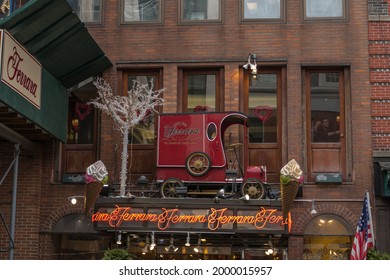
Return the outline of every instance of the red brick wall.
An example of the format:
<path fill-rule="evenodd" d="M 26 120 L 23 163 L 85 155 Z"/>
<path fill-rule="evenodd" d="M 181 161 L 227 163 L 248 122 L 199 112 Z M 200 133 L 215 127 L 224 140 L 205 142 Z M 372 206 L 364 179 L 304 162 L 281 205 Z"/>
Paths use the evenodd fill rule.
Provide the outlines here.
<path fill-rule="evenodd" d="M 372 156 L 371 137 L 371 118 L 368 49 L 367 2 L 362 0 L 348 1 L 348 20 L 339 22 L 304 22 L 302 18 L 302 0 L 287 0 L 286 23 L 239 23 L 239 0 L 223 0 L 224 20 L 222 24 L 199 25 L 178 25 L 178 1 L 164 1 L 164 20 L 162 25 L 140 26 L 119 24 L 119 0 L 106 0 L 104 4 L 104 20 L 102 26 L 88 26 L 89 30 L 115 66 L 105 72 L 104 76 L 112 86 L 115 93 L 120 93 L 120 72 L 116 67 L 163 67 L 163 87 L 166 87 L 164 112 L 177 112 L 178 68 L 217 64 L 225 68 L 225 110 L 236 110 L 240 108 L 240 91 L 239 70 L 246 61 L 249 53 L 256 53 L 260 65 L 267 65 L 271 62 L 285 61 L 287 77 L 283 82 L 287 89 L 284 99 L 284 115 L 283 131 L 286 141 L 282 149 L 284 159 L 295 158 L 305 168 L 304 96 L 302 89 L 302 65 L 350 65 L 351 77 L 351 138 L 354 179 L 352 183 L 327 187 L 312 185 L 304 187 L 304 198 L 333 198 L 338 199 L 361 198 L 365 189 L 372 185 L 372 173 L 370 160 Z M 35 153 L 30 157 L 22 157 L 20 167 L 20 184 L 18 190 L 18 197 L 15 259 L 58 259 L 56 248 L 59 241 L 45 232 L 60 218 L 73 211 L 67 199 L 68 195 L 83 195 L 83 185 L 64 185 L 51 183 L 54 153 L 53 145 L 49 143 L 37 143 Z M 100 139 L 100 157 L 111 173 L 120 157 L 114 146 L 121 143 L 119 133 L 113 129 L 112 119 L 102 115 Z M 303 226 L 293 230 L 295 235 L 290 237 L 289 250 L 290 259 L 301 259 L 303 247 L 301 236 L 304 230 Z M 0 189 L 1 208 L 7 220 L 9 218 L 11 182 L 9 177 Z M 1 158 L 0 175 L 12 157 L 12 149 L 1 142 L 0 149 Z M 347 221 L 355 221 L 360 214 L 361 202 L 344 205 L 354 217 Z M 299 221 L 310 208 L 297 205 L 293 210 L 294 223 Z M 0 248 L 8 247 L 5 231 L 0 229 Z M 385 44 L 370 44 L 370 51 L 386 50 Z M 387 92 L 388 85 L 373 86 L 373 92 Z M 323 208 L 324 213 L 334 211 L 340 203 L 332 202 L 333 207 Z M 371 78 L 385 75 L 371 71 Z M 370 61 L 370 65 L 378 65 L 383 62 Z M 8 253 L 0 253 L 0 258 L 5 259 Z M 377 30 L 378 26 L 372 25 L 369 30 Z M 377 129 L 378 123 L 372 129 Z"/>
<path fill-rule="evenodd" d="M 283 158 L 288 159 L 295 158 L 305 169 L 304 113 L 304 103 L 302 77 L 302 65 L 320 66 L 331 65 L 349 65 L 351 73 L 350 80 L 351 89 L 349 110 L 352 123 L 350 141 L 353 162 L 348 163 L 352 166 L 352 183 L 339 186 L 328 186 L 308 185 L 304 187 L 304 198 L 333 198 L 337 202 L 329 202 L 331 207 L 323 208 L 324 213 L 335 211 L 339 204 L 336 199 L 363 199 L 364 191 L 372 185 L 372 168 L 370 168 L 372 155 L 371 128 L 371 119 L 368 47 L 367 1 L 348 1 L 348 20 L 339 22 L 303 22 L 302 1 L 298 0 L 287 1 L 286 22 L 280 23 L 239 23 L 239 1 L 231 0 L 223 1 L 224 20 L 222 24 L 196 25 L 178 25 L 177 1 L 165 1 L 163 24 L 150 26 L 120 25 L 118 18 L 118 1 L 111 1 L 104 2 L 110 9 L 105 11 L 103 26 L 88 28 L 94 37 L 114 64 L 114 68 L 104 75 L 114 84 L 118 80 L 115 76 L 116 66 L 133 68 L 142 67 L 163 67 L 163 87 L 166 88 L 164 112 L 177 112 L 178 67 L 197 67 L 201 65 L 223 65 L 225 72 L 225 110 L 237 110 L 241 109 L 239 70 L 245 62 L 249 53 L 255 53 L 260 65 L 269 66 L 270 62 L 285 61 L 287 76 L 286 85 L 287 93 L 284 97 L 284 118 L 283 132 L 287 140 L 283 148 Z M 112 129 L 108 118 L 102 120 L 102 139 L 110 138 L 110 145 L 101 147 L 101 155 L 105 162 L 112 161 Z M 353 202 L 345 206 L 353 217 L 348 219 L 353 230 L 361 209 L 361 202 Z M 290 241 L 289 258 L 302 259 L 302 243 L 293 241 L 299 237 L 293 237 Z M 293 209 L 294 223 L 303 213 L 298 205 Z M 304 227 L 293 231 L 298 236 L 303 234 Z M 310 211 L 310 206 L 304 210 Z"/>
<path fill-rule="evenodd" d="M 372 122 L 373 144 L 373 149 L 377 151 L 384 151 L 390 149 L 390 67 L 389 63 L 390 53 L 390 23 L 386 21 L 371 21 L 369 24 L 369 39 L 370 71 L 371 94 L 372 102 Z"/>
<path fill-rule="evenodd" d="M 302 107 L 303 102 L 301 73 L 303 64 L 314 65 L 351 65 L 351 117 L 354 121 L 353 133 L 354 151 L 359 151 L 354 156 L 354 175 L 362 181 L 358 184 L 371 185 L 370 172 L 364 168 L 368 159 L 372 157 L 370 135 L 371 128 L 370 115 L 369 78 L 367 48 L 367 1 L 349 1 L 348 20 L 339 22 L 303 22 L 302 1 L 298 0 L 288 1 L 286 11 L 286 23 L 240 23 L 239 14 L 239 1 L 225 0 L 223 6 L 223 23 L 203 25 L 178 25 L 178 1 L 164 1 L 163 25 L 119 25 L 119 1 L 105 1 L 103 26 L 88 26 L 89 30 L 110 59 L 114 63 L 114 67 L 104 74 L 114 88 L 119 79 L 115 76 L 116 66 L 133 68 L 142 67 L 163 67 L 163 86 L 166 90 L 164 97 L 166 101 L 163 108 L 164 112 L 177 112 L 178 76 L 178 66 L 194 67 L 217 64 L 225 67 L 225 109 L 236 110 L 240 108 L 239 83 L 238 71 L 245 62 L 249 53 L 256 53 L 260 64 L 267 65 L 267 61 L 287 61 L 287 90 L 284 128 L 289 144 L 284 150 L 284 159 L 296 158 L 301 163 L 304 159 L 303 152 L 305 148 L 302 137 L 305 133 L 303 124 Z M 102 146 L 101 153 L 102 158 L 107 164 L 112 171 L 113 143 L 120 143 L 114 134 L 109 118 L 104 117 L 102 124 L 102 143 L 110 137 L 110 144 Z M 351 194 L 362 194 L 355 191 Z"/>

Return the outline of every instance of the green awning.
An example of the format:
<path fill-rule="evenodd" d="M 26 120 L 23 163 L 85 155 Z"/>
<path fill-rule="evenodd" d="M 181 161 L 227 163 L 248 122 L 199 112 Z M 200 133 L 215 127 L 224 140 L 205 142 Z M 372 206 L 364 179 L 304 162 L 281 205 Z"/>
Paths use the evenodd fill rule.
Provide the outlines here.
<path fill-rule="evenodd" d="M 25 143 L 25 146 L 33 146 L 27 141 L 44 140 L 53 136 L 62 141 L 66 142 L 66 132 L 68 108 L 68 89 L 112 66 L 112 64 L 90 34 L 85 26 L 74 12 L 66 0 L 32 0 L 7 17 L 0 19 L 0 28 L 5 30 L 34 57 L 42 66 L 42 74 L 41 107 L 37 108 L 10 87 L 3 82 L 0 83 L 0 138 L 17 143 Z"/>
<path fill-rule="evenodd" d="M 66 0 L 32 0 L 16 11 L 9 16 L 0 20 L 0 29 L 5 29 L 34 56 L 39 60 L 43 67 L 47 70 L 67 88 L 69 88 L 90 77 L 95 76 L 102 71 L 112 66 L 112 64 L 90 34 L 85 26 L 71 8 Z"/>

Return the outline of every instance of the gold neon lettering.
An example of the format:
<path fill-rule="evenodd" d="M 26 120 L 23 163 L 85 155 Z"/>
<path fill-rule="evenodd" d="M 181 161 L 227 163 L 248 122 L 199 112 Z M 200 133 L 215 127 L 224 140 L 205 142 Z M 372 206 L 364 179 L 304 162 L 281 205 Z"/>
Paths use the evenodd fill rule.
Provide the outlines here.
<path fill-rule="evenodd" d="M 124 222 L 155 222 L 160 230 L 166 230 L 174 224 L 193 224 L 197 223 L 202 224 L 207 223 L 208 228 L 213 231 L 218 229 L 227 224 L 247 224 L 252 225 L 257 229 L 261 230 L 268 224 L 277 224 L 281 226 L 288 225 L 290 229 L 291 224 L 291 220 L 290 216 L 284 220 L 282 215 L 278 215 L 278 209 L 266 209 L 263 207 L 254 215 L 227 215 L 229 209 L 225 208 L 220 209 L 210 208 L 210 215 L 181 215 L 179 209 L 170 209 L 162 208 L 161 214 L 149 213 L 144 213 L 130 212 L 134 209 L 130 207 L 121 207 L 116 205 L 114 210 L 110 213 L 101 212 L 97 212 L 92 215 L 92 221 L 102 223 L 106 223 L 111 227 L 119 227 Z"/>

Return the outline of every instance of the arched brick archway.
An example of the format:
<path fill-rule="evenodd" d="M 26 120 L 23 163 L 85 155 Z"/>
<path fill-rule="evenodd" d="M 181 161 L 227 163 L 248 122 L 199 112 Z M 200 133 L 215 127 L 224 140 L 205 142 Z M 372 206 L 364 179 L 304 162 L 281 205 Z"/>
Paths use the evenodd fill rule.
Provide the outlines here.
<path fill-rule="evenodd" d="M 60 207 L 51 213 L 49 217 L 44 221 L 40 234 L 40 247 L 39 258 L 44 260 L 45 259 L 59 259 L 60 254 L 59 248 L 56 244 L 60 244 L 60 239 L 59 235 L 55 235 L 51 234 L 52 230 L 58 221 L 64 217 L 70 214 L 79 214 L 84 213 L 84 207 L 82 203 L 81 204 L 71 205 L 71 204 Z"/>
<path fill-rule="evenodd" d="M 307 226 L 312 219 L 320 215 L 327 214 L 331 214 L 336 215 L 345 220 L 348 225 L 350 225 L 351 232 L 355 231 L 355 226 L 357 225 L 359 217 L 358 217 L 349 209 L 339 204 L 323 202 L 316 202 L 316 209 L 318 213 L 314 215 L 310 214 L 311 208 L 311 203 L 309 207 L 305 208 L 298 207 L 292 210 L 292 214 L 291 212 L 293 222 L 291 228 L 289 239 L 289 247 L 288 251 L 289 259 L 294 259 L 299 260 L 303 259 L 304 236 L 304 232 Z"/>
<path fill-rule="evenodd" d="M 319 202 L 315 204 L 318 213 L 315 215 L 310 214 L 311 208 L 303 209 L 305 211 L 299 211 L 298 213 L 292 212 L 292 218 L 294 222 L 291 228 L 291 233 L 296 234 L 303 234 L 304 231 L 308 223 L 315 217 L 322 214 L 334 214 L 339 216 L 345 220 L 349 225 L 357 225 L 358 220 L 359 218 L 352 212 L 347 208 L 341 205 L 335 204 L 323 203 Z"/>
<path fill-rule="evenodd" d="M 43 225 L 42 231 L 46 232 L 50 232 L 56 223 L 62 218 L 67 215 L 71 214 L 75 214 L 84 213 L 84 208 L 83 204 L 78 204 L 74 205 L 66 205 L 58 208 L 48 217 Z"/>

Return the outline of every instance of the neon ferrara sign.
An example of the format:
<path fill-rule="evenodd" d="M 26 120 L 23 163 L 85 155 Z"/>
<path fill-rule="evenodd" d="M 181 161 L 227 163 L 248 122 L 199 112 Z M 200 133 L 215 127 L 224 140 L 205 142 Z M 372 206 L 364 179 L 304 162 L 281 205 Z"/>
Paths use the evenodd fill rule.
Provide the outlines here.
<path fill-rule="evenodd" d="M 107 223 L 109 227 L 115 228 L 120 227 L 123 222 L 151 222 L 157 224 L 158 229 L 163 230 L 167 230 L 172 224 L 203 224 L 207 223 L 208 228 L 213 231 L 218 229 L 227 224 L 250 224 L 256 229 L 261 230 L 268 224 L 277 224 L 281 226 L 287 225 L 289 220 L 288 218 L 284 220 L 282 216 L 277 214 L 277 209 L 266 209 L 261 206 L 260 210 L 252 215 L 227 215 L 227 208 L 219 209 L 210 208 L 207 215 L 181 215 L 179 209 L 170 209 L 162 208 L 162 213 L 159 214 L 153 213 L 132 212 L 132 207 L 121 207 L 116 205 L 114 210 L 110 213 L 95 212 L 92 216 L 92 222 Z"/>

